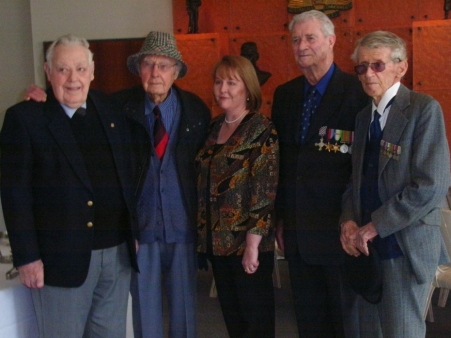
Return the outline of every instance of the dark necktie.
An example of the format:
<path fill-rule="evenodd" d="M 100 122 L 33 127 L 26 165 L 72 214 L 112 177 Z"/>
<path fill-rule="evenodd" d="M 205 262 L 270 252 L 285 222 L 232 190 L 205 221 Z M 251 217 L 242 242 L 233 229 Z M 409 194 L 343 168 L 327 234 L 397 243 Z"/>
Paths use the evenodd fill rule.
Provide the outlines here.
<path fill-rule="evenodd" d="M 155 117 L 154 125 L 153 129 L 154 145 L 157 156 L 161 159 L 164 155 L 169 138 L 169 136 L 163 123 L 161 119 L 161 112 L 158 106 L 154 106 L 153 113 Z"/>
<path fill-rule="evenodd" d="M 381 115 L 379 114 L 377 110 L 375 110 L 374 113 L 374 117 L 372 122 L 370 126 L 370 141 L 371 145 L 375 147 L 376 150 L 378 147 L 382 136 L 382 132 L 380 122 Z"/>
<path fill-rule="evenodd" d="M 302 114 L 301 129 L 300 141 L 303 145 L 307 136 L 312 116 L 316 110 L 316 105 L 317 103 L 315 99 L 316 89 L 312 86 L 311 86 L 308 91 L 304 102 Z"/>
<path fill-rule="evenodd" d="M 372 149 L 377 149 L 379 146 L 381 142 L 382 136 L 382 131 L 380 123 L 380 119 L 382 115 L 376 110 L 374 112 L 374 116 L 373 121 L 370 126 L 370 144 L 374 147 L 376 147 Z M 384 109 L 384 113 L 387 108 L 391 106 L 395 98 L 394 96 L 387 104 Z"/>
<path fill-rule="evenodd" d="M 82 107 L 78 108 L 75 112 L 75 114 L 82 117 L 86 115 L 86 109 Z"/>

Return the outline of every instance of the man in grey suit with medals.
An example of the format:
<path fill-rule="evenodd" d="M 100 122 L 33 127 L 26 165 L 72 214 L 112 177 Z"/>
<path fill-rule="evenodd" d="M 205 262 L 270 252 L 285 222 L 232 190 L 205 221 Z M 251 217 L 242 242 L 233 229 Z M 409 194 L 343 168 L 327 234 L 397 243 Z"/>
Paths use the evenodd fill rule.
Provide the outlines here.
<path fill-rule="evenodd" d="M 357 115 L 352 157 L 353 171 L 351 184 L 343 197 L 343 213 L 341 217 L 341 243 L 346 253 L 354 256 L 369 255 L 369 241 L 380 259 L 382 274 L 382 299 L 376 306 L 361 299 L 362 310 L 367 324 L 365 337 L 380 336 L 393 338 L 408 337 L 424 337 L 426 329 L 423 314 L 429 288 L 437 266 L 446 262 L 447 258 L 440 232 L 441 216 L 439 206 L 450 185 L 450 162 L 443 115 L 439 103 L 431 97 L 411 91 L 399 82 L 408 69 L 405 42 L 393 33 L 382 31 L 368 33 L 357 45 L 353 57 L 357 65 L 355 69 L 364 90 L 372 99 L 372 103 Z"/>

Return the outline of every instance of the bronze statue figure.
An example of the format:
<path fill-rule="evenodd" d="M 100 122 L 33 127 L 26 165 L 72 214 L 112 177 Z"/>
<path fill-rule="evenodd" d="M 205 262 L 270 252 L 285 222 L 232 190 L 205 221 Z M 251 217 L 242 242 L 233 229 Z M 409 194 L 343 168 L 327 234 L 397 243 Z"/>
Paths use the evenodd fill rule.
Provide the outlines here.
<path fill-rule="evenodd" d="M 202 5 L 201 0 L 186 0 L 186 6 L 189 18 L 189 23 L 188 34 L 198 33 L 198 8 Z"/>
<path fill-rule="evenodd" d="M 254 42 L 246 42 L 242 44 L 241 49 L 241 56 L 242 56 L 250 60 L 254 67 L 259 81 L 260 86 L 262 86 L 269 78 L 272 74 L 269 72 L 260 70 L 257 66 L 256 63 L 259 58 L 259 52 L 258 54 L 257 44 Z"/>

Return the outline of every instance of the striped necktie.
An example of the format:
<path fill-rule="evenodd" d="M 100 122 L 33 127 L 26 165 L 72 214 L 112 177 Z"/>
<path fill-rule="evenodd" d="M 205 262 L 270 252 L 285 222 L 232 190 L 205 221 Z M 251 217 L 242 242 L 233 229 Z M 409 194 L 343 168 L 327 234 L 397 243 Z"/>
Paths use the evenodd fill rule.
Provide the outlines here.
<path fill-rule="evenodd" d="M 169 136 L 163 123 L 161 119 L 161 112 L 158 106 L 154 106 L 153 113 L 155 117 L 154 126 L 153 128 L 154 146 L 156 153 L 159 159 L 163 157 L 169 140 Z"/>

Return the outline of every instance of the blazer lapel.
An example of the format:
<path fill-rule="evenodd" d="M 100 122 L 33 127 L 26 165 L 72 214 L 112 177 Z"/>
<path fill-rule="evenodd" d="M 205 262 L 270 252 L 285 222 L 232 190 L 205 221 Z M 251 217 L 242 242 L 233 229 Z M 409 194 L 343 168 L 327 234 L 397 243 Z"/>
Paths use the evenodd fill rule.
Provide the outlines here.
<path fill-rule="evenodd" d="M 410 94 L 408 89 L 402 85 L 401 85 L 390 109 L 388 118 L 382 134 L 382 140 L 395 145 L 398 145 L 408 121 L 403 112 L 410 104 Z M 384 156 L 380 155 L 379 160 L 379 177 L 390 159 L 388 156 Z"/>
<path fill-rule="evenodd" d="M 49 120 L 48 127 L 58 145 L 73 169 L 83 183 L 88 189 L 92 189 L 90 181 L 82 155 L 79 150 L 78 144 L 73 134 L 67 117 L 63 109 L 58 102 L 50 98 L 45 113 Z"/>
<path fill-rule="evenodd" d="M 126 186 L 124 179 L 124 175 L 119 174 L 122 173 L 127 172 L 126 167 L 126 163 L 123 162 L 126 161 L 124 149 L 125 141 L 121 138 L 125 136 L 122 130 L 117 131 L 117 128 L 123 128 L 124 121 L 121 121 L 119 116 L 111 114 L 113 108 L 102 101 L 97 99 L 95 95 L 90 94 L 90 98 L 96 107 L 97 113 L 100 119 L 104 130 L 108 139 L 112 154 L 116 167 L 118 174 L 119 180 L 121 181 L 122 187 Z"/>

